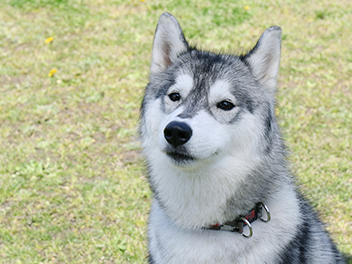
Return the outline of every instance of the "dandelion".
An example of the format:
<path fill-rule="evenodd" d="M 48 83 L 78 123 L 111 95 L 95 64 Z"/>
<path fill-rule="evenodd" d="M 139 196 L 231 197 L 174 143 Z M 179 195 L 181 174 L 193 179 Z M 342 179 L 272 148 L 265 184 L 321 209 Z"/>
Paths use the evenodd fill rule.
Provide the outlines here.
<path fill-rule="evenodd" d="M 50 37 L 45 40 L 45 44 L 48 44 L 52 42 L 53 41 L 53 37 Z"/>
<path fill-rule="evenodd" d="M 57 71 L 57 70 L 58 69 L 54 68 L 51 70 L 50 71 L 48 75 L 48 77 L 53 77 L 54 75 Z"/>
<path fill-rule="evenodd" d="M 141 0 L 141 2 L 144 2 L 146 0 Z"/>
<path fill-rule="evenodd" d="M 249 6 L 245 6 L 244 9 L 248 11 L 250 8 Z"/>

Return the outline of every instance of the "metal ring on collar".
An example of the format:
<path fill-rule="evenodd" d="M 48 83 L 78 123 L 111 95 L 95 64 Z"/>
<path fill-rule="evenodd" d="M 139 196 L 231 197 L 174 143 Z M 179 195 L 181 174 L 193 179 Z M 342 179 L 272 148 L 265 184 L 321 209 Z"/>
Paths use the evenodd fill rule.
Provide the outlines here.
<path fill-rule="evenodd" d="M 259 203 L 265 211 L 267 215 L 267 219 L 266 220 L 261 217 L 259 219 L 264 222 L 269 222 L 271 218 L 270 212 L 267 206 L 261 202 Z"/>
<path fill-rule="evenodd" d="M 242 217 L 239 219 L 242 220 L 248 227 L 250 232 L 249 235 L 245 235 L 244 233 L 241 233 L 242 235 L 243 236 L 247 238 L 248 238 L 252 237 L 253 233 L 253 231 L 252 227 L 250 223 L 246 218 Z"/>

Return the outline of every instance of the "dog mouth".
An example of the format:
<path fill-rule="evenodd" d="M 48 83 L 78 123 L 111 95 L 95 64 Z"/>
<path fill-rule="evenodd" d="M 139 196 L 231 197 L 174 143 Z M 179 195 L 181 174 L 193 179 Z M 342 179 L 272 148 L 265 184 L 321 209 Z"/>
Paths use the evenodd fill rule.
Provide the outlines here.
<path fill-rule="evenodd" d="M 174 160 L 178 162 L 184 162 L 182 163 L 194 160 L 194 157 L 190 156 L 186 154 L 175 152 L 166 152 L 167 156 L 168 156 Z"/>
<path fill-rule="evenodd" d="M 164 148 L 162 152 L 165 154 L 174 165 L 185 166 L 186 166 L 197 163 L 203 160 L 203 161 L 212 162 L 211 158 L 215 158 L 220 154 L 218 153 L 220 152 L 216 151 L 210 155 L 204 156 L 195 156 L 194 153 L 188 152 L 190 151 L 186 148 L 182 146 L 181 148 L 181 146 L 177 148 L 172 148 L 168 147 Z"/>
<path fill-rule="evenodd" d="M 164 150 L 164 152 L 171 160 L 174 164 L 179 165 L 186 165 L 195 160 L 195 157 L 194 157 L 188 153 L 189 152 L 183 149 L 172 149 L 168 148 Z"/>

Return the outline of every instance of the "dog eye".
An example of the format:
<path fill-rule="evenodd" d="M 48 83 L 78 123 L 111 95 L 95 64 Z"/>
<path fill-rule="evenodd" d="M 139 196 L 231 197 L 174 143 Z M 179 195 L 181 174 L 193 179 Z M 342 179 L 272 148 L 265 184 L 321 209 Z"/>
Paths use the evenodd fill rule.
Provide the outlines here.
<path fill-rule="evenodd" d="M 175 102 L 180 100 L 181 98 L 181 97 L 179 93 L 172 93 L 168 95 L 170 99 L 170 100 Z"/>
<path fill-rule="evenodd" d="M 217 108 L 222 109 L 220 110 L 228 111 L 232 110 L 235 106 L 234 104 L 228 101 L 222 101 L 217 104 Z"/>

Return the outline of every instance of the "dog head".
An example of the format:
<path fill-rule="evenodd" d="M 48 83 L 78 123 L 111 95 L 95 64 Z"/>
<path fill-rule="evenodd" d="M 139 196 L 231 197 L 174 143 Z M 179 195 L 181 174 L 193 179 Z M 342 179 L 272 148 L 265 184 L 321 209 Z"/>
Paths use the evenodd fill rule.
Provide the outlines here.
<path fill-rule="evenodd" d="M 198 50 L 189 46 L 178 22 L 170 13 L 164 13 L 159 20 L 154 39 L 152 57 L 150 81 L 147 87 L 142 105 L 140 131 L 143 147 L 148 160 L 152 164 L 157 161 L 185 170 L 213 164 L 220 160 L 226 160 L 230 162 L 240 162 L 244 160 L 246 164 L 254 164 L 262 159 L 264 153 L 268 154 L 275 145 L 275 140 L 278 129 L 275 121 L 274 106 L 275 102 L 274 98 L 280 59 L 281 31 L 280 27 L 271 27 L 264 32 L 253 49 L 246 54 L 239 56 L 212 53 Z"/>

